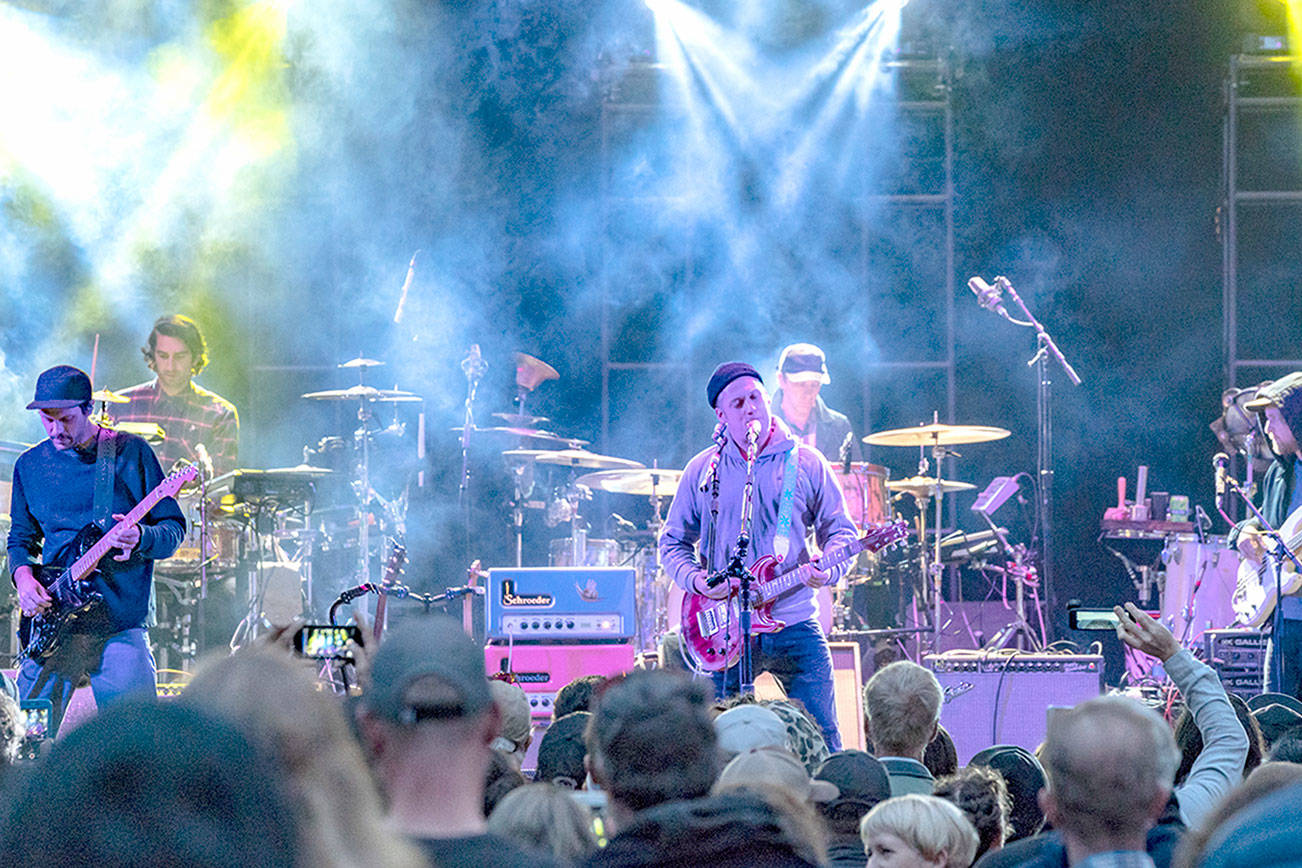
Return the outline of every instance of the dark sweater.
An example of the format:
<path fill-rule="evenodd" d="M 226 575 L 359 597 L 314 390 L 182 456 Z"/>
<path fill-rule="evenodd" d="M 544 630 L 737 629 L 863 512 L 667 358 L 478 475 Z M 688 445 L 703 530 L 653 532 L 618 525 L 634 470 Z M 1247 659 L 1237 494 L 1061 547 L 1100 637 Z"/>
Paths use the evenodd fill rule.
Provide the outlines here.
<path fill-rule="evenodd" d="M 74 558 L 63 553 L 84 526 L 92 522 L 96 459 L 96 448 L 57 450 L 48 438 L 22 454 L 14 464 L 10 528 L 7 547 L 11 571 L 22 565 L 36 566 L 43 562 L 68 566 Z M 181 542 L 186 522 L 174 498 L 163 498 L 140 522 L 141 540 L 125 563 L 113 559 L 119 552 L 113 549 L 100 562 L 100 572 L 93 577 L 95 588 L 104 595 L 105 618 L 87 619 L 87 627 L 112 632 L 143 626 L 147 612 L 154 560 L 172 555 Z M 112 513 L 126 514 L 164 479 L 160 465 L 147 443 L 140 437 L 119 432 L 114 435 L 117 441 Z"/>

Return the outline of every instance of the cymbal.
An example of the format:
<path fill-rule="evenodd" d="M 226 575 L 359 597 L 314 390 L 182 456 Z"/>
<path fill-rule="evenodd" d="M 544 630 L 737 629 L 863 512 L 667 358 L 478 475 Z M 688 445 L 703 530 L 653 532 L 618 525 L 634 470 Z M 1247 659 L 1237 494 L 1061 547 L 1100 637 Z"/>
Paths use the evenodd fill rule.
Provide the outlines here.
<path fill-rule="evenodd" d="M 937 489 L 937 480 L 932 477 L 915 476 L 897 480 L 891 480 L 886 482 L 887 489 L 898 491 L 918 496 L 925 496 L 934 494 Z M 941 494 L 975 489 L 975 485 L 968 483 L 950 480 L 940 480 L 940 490 Z"/>
<path fill-rule="evenodd" d="M 266 474 L 275 474 L 283 478 L 314 479 L 335 474 L 334 470 L 303 464 L 291 467 L 273 468 L 262 472 Z"/>
<path fill-rule="evenodd" d="M 507 425 L 536 428 L 545 423 L 550 421 L 549 417 L 537 416 L 533 416 L 528 414 L 496 412 L 492 414 L 495 418 L 503 420 Z"/>
<path fill-rule="evenodd" d="M 943 423 L 933 423 L 916 427 L 885 430 L 863 437 L 863 442 L 870 445 L 887 446 L 910 446 L 951 445 L 984 442 L 1002 439 L 1011 435 L 1009 430 L 991 426 L 965 425 L 951 425 Z"/>
<path fill-rule="evenodd" d="M 683 474 L 682 470 L 655 468 L 621 469 L 601 471 L 587 474 L 577 479 L 578 483 L 592 488 L 609 492 L 646 496 L 661 495 L 670 496 L 674 493 Z"/>
<path fill-rule="evenodd" d="M 644 467 L 640 463 L 626 459 L 594 453 L 581 449 L 551 450 L 536 450 L 521 449 L 517 450 L 507 450 L 501 454 L 509 459 L 518 459 L 533 460 L 540 463 L 574 467 L 586 467 L 596 469 L 635 469 Z"/>
<path fill-rule="evenodd" d="M 384 366 L 386 362 L 365 358 L 359 356 L 337 365 L 337 368 L 344 369 L 352 369 L 356 368 L 367 369 Z"/>
<path fill-rule="evenodd" d="M 101 389 L 93 392 L 92 397 L 92 402 L 120 404 L 129 403 L 130 399 L 108 389 Z"/>
<path fill-rule="evenodd" d="M 369 386 L 359 385 L 344 389 L 337 389 L 306 393 L 301 396 L 306 399 L 313 400 L 330 400 L 347 401 L 351 400 L 385 402 L 392 403 L 416 403 L 422 401 L 421 397 L 413 393 L 397 390 L 382 390 Z"/>
<path fill-rule="evenodd" d="M 96 423 L 103 427 L 107 427 L 113 430 L 137 435 L 143 438 L 153 446 L 164 442 L 166 436 L 163 428 L 154 422 L 115 422 L 100 418 Z"/>
<path fill-rule="evenodd" d="M 20 454 L 30 448 L 33 445 L 14 441 L 0 440 L 0 453 Z M 8 508 L 8 504 L 0 504 L 3 508 Z"/>
<path fill-rule="evenodd" d="M 577 447 L 588 445 L 590 441 L 565 436 L 541 429 L 525 427 L 501 426 L 478 428 L 471 428 L 472 435 L 487 434 L 502 435 L 539 440 Z M 463 426 L 455 426 L 451 430 L 458 433 L 462 432 Z"/>
<path fill-rule="evenodd" d="M 553 367 L 537 358 L 521 352 L 515 352 L 516 374 L 516 384 L 522 388 L 531 391 L 546 380 L 559 379 L 559 374 Z"/>

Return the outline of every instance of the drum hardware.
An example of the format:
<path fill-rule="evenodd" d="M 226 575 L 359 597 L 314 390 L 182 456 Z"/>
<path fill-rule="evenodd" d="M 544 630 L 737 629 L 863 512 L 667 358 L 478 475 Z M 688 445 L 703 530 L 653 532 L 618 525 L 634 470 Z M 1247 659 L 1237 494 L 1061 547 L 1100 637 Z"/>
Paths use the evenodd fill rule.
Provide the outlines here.
<path fill-rule="evenodd" d="M 99 426 L 111 430 L 134 434 L 143 438 L 152 446 L 156 446 L 164 442 L 166 438 L 164 429 L 155 422 L 118 422 L 106 415 L 100 414 L 92 417 L 92 421 Z"/>
<path fill-rule="evenodd" d="M 938 651 L 941 630 L 942 580 L 944 566 L 941 555 L 941 530 L 943 523 L 943 499 L 945 494 L 976 487 L 966 483 L 952 483 L 942 478 L 944 458 L 961 456 L 948 446 L 992 441 L 1009 437 L 1011 432 L 999 427 L 940 423 L 935 411 L 932 423 L 910 428 L 884 430 L 864 437 L 863 441 L 868 445 L 919 447 L 919 458 L 916 476 L 888 483 L 888 488 L 912 495 L 918 506 L 917 530 L 919 542 L 926 541 L 927 499 L 935 499 L 935 531 L 930 557 L 924 556 L 924 575 L 929 579 L 922 590 L 930 603 L 932 646 Z M 927 448 L 930 447 L 930 459 L 936 462 L 936 477 L 927 476 L 930 466 Z"/>
<path fill-rule="evenodd" d="M 104 405 L 109 403 L 120 404 L 130 403 L 130 399 L 108 389 L 100 389 L 92 392 L 92 402 Z M 102 411 L 106 408 L 102 407 Z"/>

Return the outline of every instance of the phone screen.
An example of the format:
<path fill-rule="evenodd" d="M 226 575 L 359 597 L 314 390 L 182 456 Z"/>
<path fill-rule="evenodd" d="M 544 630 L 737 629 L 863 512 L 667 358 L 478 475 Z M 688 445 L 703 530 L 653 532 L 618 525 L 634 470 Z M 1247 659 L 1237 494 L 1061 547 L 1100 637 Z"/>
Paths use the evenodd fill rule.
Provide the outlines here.
<path fill-rule="evenodd" d="M 304 656 L 319 659 L 351 659 L 347 646 L 349 641 L 360 641 L 360 631 L 356 626 L 306 625 L 295 634 L 294 646 L 296 651 Z"/>

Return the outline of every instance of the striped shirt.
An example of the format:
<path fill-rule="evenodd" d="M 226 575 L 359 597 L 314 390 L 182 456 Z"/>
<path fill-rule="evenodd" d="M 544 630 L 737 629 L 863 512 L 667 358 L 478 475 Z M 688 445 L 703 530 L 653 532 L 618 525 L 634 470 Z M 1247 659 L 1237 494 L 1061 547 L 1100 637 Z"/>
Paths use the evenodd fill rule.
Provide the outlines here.
<path fill-rule="evenodd" d="M 110 412 L 118 422 L 154 422 L 164 430 L 165 440 L 153 448 L 166 473 L 179 460 L 196 460 L 195 446 L 202 443 L 210 454 L 217 475 L 236 469 L 237 465 L 239 416 L 233 404 L 218 395 L 191 382 L 187 391 L 177 396 L 168 396 L 155 380 L 124 389 L 118 393 L 130 399 L 130 403 L 111 407 Z"/>

